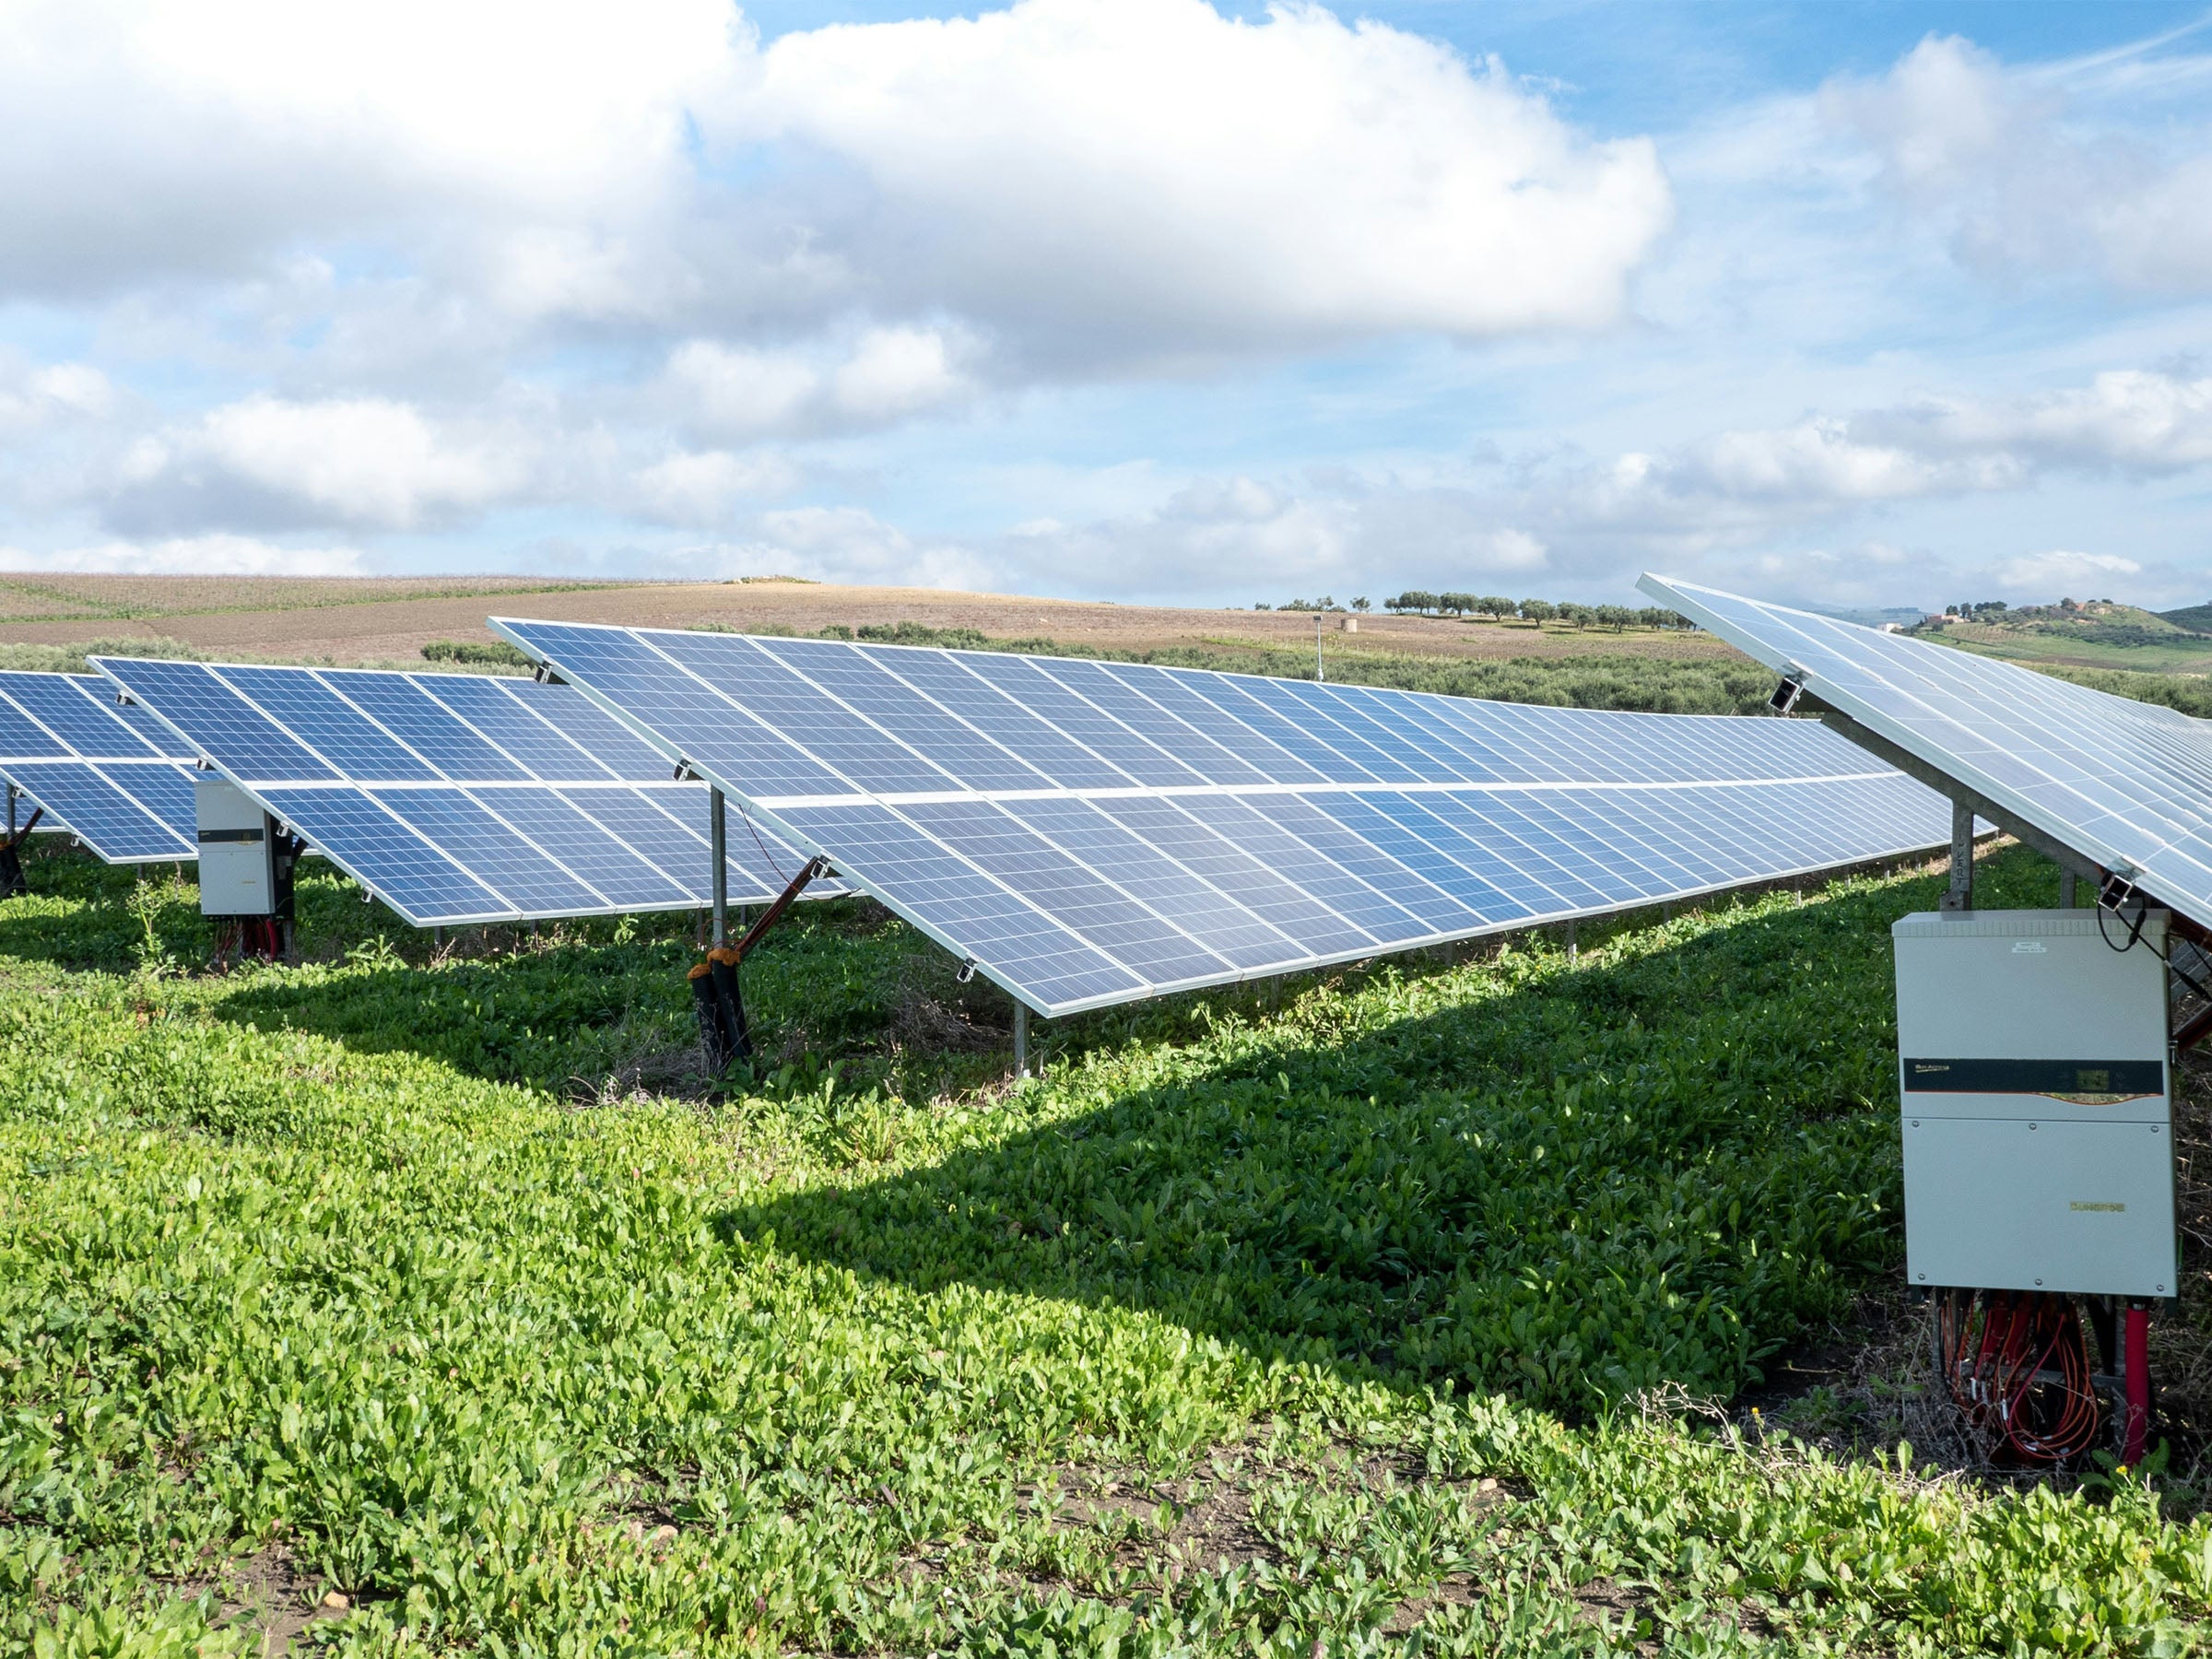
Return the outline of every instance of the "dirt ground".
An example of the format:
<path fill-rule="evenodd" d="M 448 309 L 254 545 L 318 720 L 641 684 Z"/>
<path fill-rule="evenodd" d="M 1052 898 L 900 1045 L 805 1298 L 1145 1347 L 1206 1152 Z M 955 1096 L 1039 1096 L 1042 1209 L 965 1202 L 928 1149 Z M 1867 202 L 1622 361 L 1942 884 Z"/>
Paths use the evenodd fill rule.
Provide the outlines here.
<path fill-rule="evenodd" d="M 1046 637 L 1063 643 L 1125 650 L 1227 642 L 1310 647 L 1316 629 L 1312 614 L 1169 608 L 902 588 L 767 581 L 676 584 L 553 584 L 526 578 L 342 579 L 0 574 L 0 642 L 65 643 L 135 634 L 180 641 L 201 651 L 350 663 L 410 661 L 431 640 L 490 641 L 487 614 L 649 626 L 686 626 L 712 621 L 742 629 L 773 625 L 799 631 L 911 620 L 940 628 L 971 628 L 1001 639 Z M 1735 654 L 1711 635 L 1554 627 L 1372 615 L 1357 618 L 1357 640 L 1347 636 L 1344 616 L 1323 619 L 1332 648 L 1473 657 L 1631 654 L 1676 658 L 1726 657 Z"/>

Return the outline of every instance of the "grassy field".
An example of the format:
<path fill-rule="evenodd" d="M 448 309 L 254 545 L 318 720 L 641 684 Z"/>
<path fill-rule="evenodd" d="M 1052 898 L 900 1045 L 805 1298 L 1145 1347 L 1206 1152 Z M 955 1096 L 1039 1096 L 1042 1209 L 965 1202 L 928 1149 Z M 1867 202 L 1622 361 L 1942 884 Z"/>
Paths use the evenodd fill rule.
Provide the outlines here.
<path fill-rule="evenodd" d="M 2204 676 L 2212 672 L 2212 639 L 2175 631 L 2171 637 L 2120 643 L 2094 639 L 2040 634 L 1959 624 L 1934 637 L 1957 648 L 2019 662 L 2031 666 L 2061 665 L 2069 667 Z"/>
<path fill-rule="evenodd" d="M 1041 1078 L 1007 1083 L 1004 1006 L 872 906 L 811 907 L 766 946 L 747 978 L 769 1056 L 752 1078 L 710 1098 L 690 1060 L 688 918 L 469 935 L 443 955 L 312 864 L 301 895 L 307 965 L 208 977 L 193 888 L 45 850 L 31 864 L 38 895 L 0 907 L 0 1645 L 46 1655 L 250 1653 L 298 1632 L 351 1654 L 959 1653 L 1042 1654 L 2180 1653 L 2201 1647 L 2212 1600 L 2212 1533 L 2193 1489 L 2155 1470 L 2013 1488 L 1944 1474 L 1897 1440 L 1917 1408 L 1904 1391 L 1853 1405 L 1820 1392 L 1707 1414 L 1893 1274 L 1899 1203 L 1886 924 L 1935 900 L 1937 877 L 1858 879 L 1583 935 L 1577 963 L 1540 937 L 1455 961 L 1417 958 L 1265 989 L 1179 998 L 1048 1028 Z M 2051 903 L 2051 868 L 2016 851 L 1989 861 L 1994 902 Z"/>

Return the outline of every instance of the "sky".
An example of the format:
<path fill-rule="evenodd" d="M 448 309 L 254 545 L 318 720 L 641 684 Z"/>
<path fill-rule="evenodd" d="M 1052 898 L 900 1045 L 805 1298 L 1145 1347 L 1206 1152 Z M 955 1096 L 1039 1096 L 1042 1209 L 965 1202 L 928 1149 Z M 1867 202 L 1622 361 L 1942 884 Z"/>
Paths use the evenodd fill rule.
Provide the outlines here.
<path fill-rule="evenodd" d="M 2163 607 L 2212 600 L 2212 10 L 2159 4 L 1441 4 L 1210 6 L 1202 0 L 1037 0 L 965 12 L 849 2 L 206 0 L 191 8 L 108 0 L 18 0 L 0 11 L 0 570 L 722 579 L 767 574 L 1209 606 L 1439 589 L 1630 605 L 1648 569 L 1781 600 L 1845 606 L 2108 598 Z"/>

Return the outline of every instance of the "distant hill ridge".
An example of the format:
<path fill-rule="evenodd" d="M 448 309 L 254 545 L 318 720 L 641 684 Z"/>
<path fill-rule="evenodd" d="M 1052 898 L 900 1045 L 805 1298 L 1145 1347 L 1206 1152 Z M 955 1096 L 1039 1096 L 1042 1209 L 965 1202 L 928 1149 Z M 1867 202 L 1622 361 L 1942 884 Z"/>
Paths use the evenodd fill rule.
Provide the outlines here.
<path fill-rule="evenodd" d="M 1914 630 L 1962 648 L 2000 656 L 2087 667 L 2212 674 L 2212 602 L 2162 613 L 2100 599 L 2075 604 L 2009 607 L 1993 604 L 1963 606 L 1948 618 L 1932 618 Z"/>

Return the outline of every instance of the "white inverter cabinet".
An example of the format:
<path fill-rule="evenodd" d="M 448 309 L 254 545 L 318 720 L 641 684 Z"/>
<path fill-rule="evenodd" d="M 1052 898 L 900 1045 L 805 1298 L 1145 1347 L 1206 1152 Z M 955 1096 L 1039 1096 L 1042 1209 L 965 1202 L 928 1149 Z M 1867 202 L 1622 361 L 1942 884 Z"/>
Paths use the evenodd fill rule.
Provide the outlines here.
<path fill-rule="evenodd" d="M 289 914 L 288 865 L 276 826 L 257 802 L 224 779 L 204 778 L 194 782 L 201 910 L 210 917 L 267 917 Z"/>
<path fill-rule="evenodd" d="M 2090 910 L 1915 913 L 1894 924 L 1908 1264 L 1911 1285 L 2148 1298 L 2171 1297 L 2179 1286 L 2164 912 L 2148 911 L 2136 923 Z"/>

